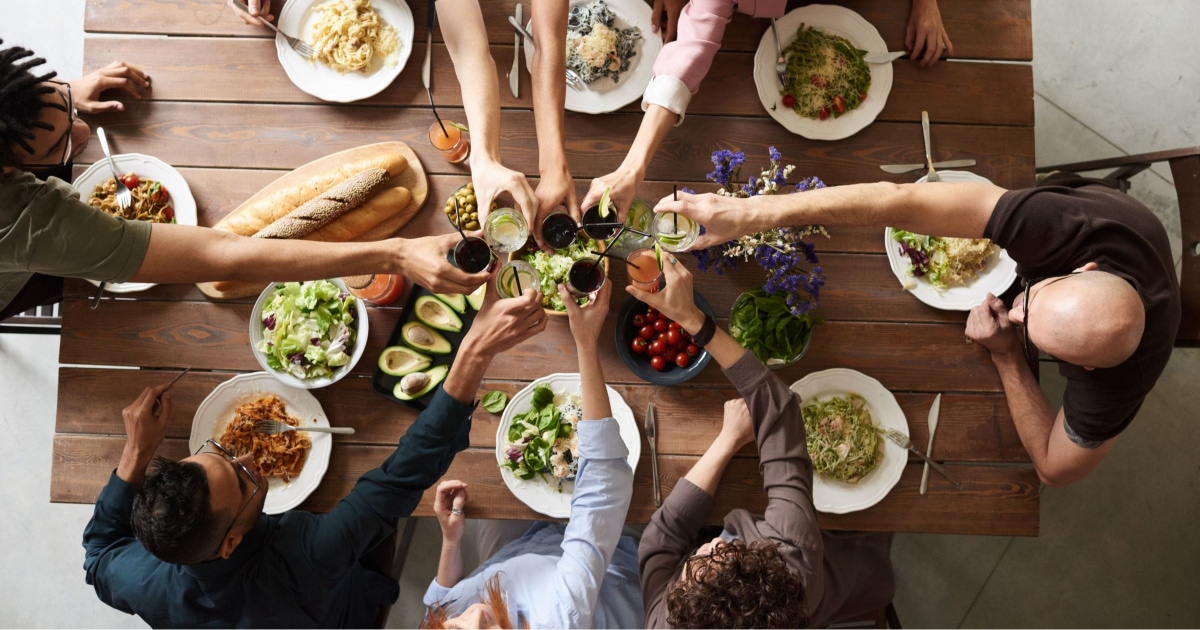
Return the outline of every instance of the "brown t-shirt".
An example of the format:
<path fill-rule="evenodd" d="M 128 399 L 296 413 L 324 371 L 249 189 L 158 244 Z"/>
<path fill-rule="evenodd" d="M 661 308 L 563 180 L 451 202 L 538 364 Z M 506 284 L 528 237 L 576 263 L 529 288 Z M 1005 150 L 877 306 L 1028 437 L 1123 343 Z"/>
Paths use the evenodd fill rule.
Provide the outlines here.
<path fill-rule="evenodd" d="M 1054 185 L 1006 192 L 998 202 L 983 234 L 1006 249 L 1016 263 L 1019 276 L 1032 279 L 1066 274 L 1089 262 L 1129 282 L 1138 292 L 1146 309 L 1145 328 L 1139 346 L 1126 361 L 1114 367 L 1089 370 L 1070 364 L 1060 364 L 1060 373 L 1068 380 L 1063 401 L 1066 422 L 1074 433 L 1088 441 L 1103 441 L 1117 436 L 1130 422 L 1169 361 L 1180 320 L 1180 293 L 1167 234 L 1161 222 L 1141 203 L 1127 195 L 1084 178 L 1057 180 Z"/>

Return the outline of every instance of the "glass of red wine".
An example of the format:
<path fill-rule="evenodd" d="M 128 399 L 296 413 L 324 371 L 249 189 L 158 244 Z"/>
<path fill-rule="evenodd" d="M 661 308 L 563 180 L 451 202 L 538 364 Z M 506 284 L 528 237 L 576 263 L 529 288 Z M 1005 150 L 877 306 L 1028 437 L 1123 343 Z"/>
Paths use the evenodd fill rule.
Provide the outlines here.
<path fill-rule="evenodd" d="M 570 294 L 577 298 L 585 298 L 600 290 L 606 281 L 605 267 L 601 266 L 599 257 L 590 257 L 575 261 L 568 272 L 566 286 Z"/>
<path fill-rule="evenodd" d="M 556 250 L 565 249 L 576 241 L 579 227 L 571 215 L 564 211 L 559 210 L 551 213 L 544 218 L 541 225 L 541 234 L 543 242 Z"/>
<path fill-rule="evenodd" d="M 494 257 L 491 250 L 486 241 L 481 238 L 472 236 L 464 236 L 447 255 L 448 261 L 457 268 L 469 273 L 476 273 L 490 269 L 494 261 Z"/>

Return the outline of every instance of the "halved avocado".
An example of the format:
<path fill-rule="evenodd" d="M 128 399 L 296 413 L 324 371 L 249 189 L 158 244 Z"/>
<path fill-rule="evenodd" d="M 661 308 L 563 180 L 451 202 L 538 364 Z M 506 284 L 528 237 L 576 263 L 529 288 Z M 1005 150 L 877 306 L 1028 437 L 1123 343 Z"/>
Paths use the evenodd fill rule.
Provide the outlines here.
<path fill-rule="evenodd" d="M 443 381 L 447 374 L 450 366 L 446 365 L 441 365 L 424 372 L 415 372 L 405 376 L 394 388 L 393 395 L 399 400 L 413 400 L 421 397 L 429 393 Z M 417 389 L 410 391 L 406 391 L 406 385 L 411 385 L 420 381 L 423 376 L 426 381 Z"/>
<path fill-rule="evenodd" d="M 415 349 L 432 354 L 449 354 L 452 349 L 450 342 L 438 332 L 419 322 L 412 321 L 406 323 L 402 328 L 402 339 L 404 343 Z"/>
<path fill-rule="evenodd" d="M 415 315 L 420 321 L 430 327 L 449 332 L 460 332 L 463 326 L 461 318 L 444 302 L 431 296 L 422 296 L 417 299 L 414 308 Z"/>
<path fill-rule="evenodd" d="M 453 310 L 460 314 L 465 314 L 467 302 L 465 296 L 458 294 L 435 294 L 435 297 L 449 305 Z"/>
<path fill-rule="evenodd" d="M 472 293 L 466 297 L 467 302 L 471 305 L 471 307 L 477 311 L 481 309 L 485 297 L 487 285 L 486 282 Z"/>
<path fill-rule="evenodd" d="M 432 358 L 405 346 L 392 346 L 384 349 L 378 360 L 378 368 L 385 373 L 394 376 L 403 376 L 413 372 L 424 370 L 432 364 Z"/>

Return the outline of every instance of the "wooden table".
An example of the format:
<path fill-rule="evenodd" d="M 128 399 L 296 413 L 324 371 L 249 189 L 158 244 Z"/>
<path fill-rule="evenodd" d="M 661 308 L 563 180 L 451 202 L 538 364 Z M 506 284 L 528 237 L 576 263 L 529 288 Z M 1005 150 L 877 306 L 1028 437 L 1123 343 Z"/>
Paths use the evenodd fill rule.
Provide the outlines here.
<path fill-rule="evenodd" d="M 87 0 L 86 31 L 116 36 L 86 39 L 85 64 L 87 71 L 119 59 L 141 66 L 153 77 L 153 91 L 120 114 L 91 119 L 111 131 L 117 151 L 152 154 L 181 169 L 197 197 L 201 225 L 211 225 L 282 172 L 338 150 L 385 140 L 406 140 L 431 174 L 428 206 L 400 235 L 419 235 L 450 230 L 438 207 L 469 176 L 465 167 L 447 165 L 424 138 L 431 118 L 419 80 L 426 2 L 413 2 L 418 41 L 408 66 L 392 86 L 372 99 L 351 105 L 323 104 L 292 86 L 278 65 L 272 38 L 239 22 L 218 0 Z M 834 366 L 863 370 L 897 394 L 916 444 L 927 442 L 926 416 L 935 392 L 945 392 L 935 451 L 965 483 L 959 491 L 935 473 L 927 497 L 917 495 L 921 465 L 911 460 L 895 489 L 874 508 L 848 515 L 822 515 L 826 528 L 1034 536 L 1038 533 L 1039 483 L 1011 422 L 999 379 L 984 349 L 963 342 L 964 314 L 930 309 L 903 291 L 886 264 L 881 229 L 834 229 L 817 246 L 828 277 L 820 311 L 829 322 L 819 327 L 810 352 L 799 364 L 778 373 L 786 382 Z M 975 171 L 1008 188 L 1033 185 L 1034 149 L 1031 66 L 1018 64 L 942 63 L 924 70 L 899 61 L 887 105 L 875 123 L 842 142 L 813 142 L 790 134 L 766 116 L 753 90 L 752 53 L 768 23 L 737 16 L 683 127 L 673 132 L 651 166 L 640 196 L 656 201 L 677 182 L 704 192 L 713 149 L 746 150 L 748 174 L 767 161 L 767 145 L 776 145 L 801 176 L 816 175 L 831 185 L 884 180 L 911 182 L 918 175 L 888 176 L 879 164 L 923 162 L 919 112 L 931 112 L 934 159 L 975 158 Z M 71 280 L 66 284 L 60 360 L 60 382 L 51 492 L 52 501 L 93 502 L 116 463 L 124 440 L 120 410 L 145 386 L 162 382 L 183 365 L 194 369 L 174 390 L 175 410 L 162 455 L 184 457 L 194 409 L 216 385 L 238 373 L 259 370 L 247 340 L 252 298 L 222 304 L 207 300 L 191 285 L 163 286 L 88 309 L 93 286 Z M 397 308 L 372 308 L 367 352 L 350 377 L 315 393 L 333 424 L 355 426 L 356 436 L 337 436 L 327 475 L 304 509 L 328 510 L 347 493 L 358 476 L 385 459 L 416 413 L 370 391 L 375 358 L 401 314 Z M 660 473 L 664 494 L 683 476 L 719 431 L 723 402 L 736 394 L 715 364 L 686 386 L 658 389 L 637 380 L 606 342 L 602 358 L 606 375 L 641 420 L 648 400 L 658 405 Z M 1032 50 L 1029 0 L 940 0 L 941 11 L 961 58 L 982 60 L 1030 60 Z M 503 155 L 508 166 L 536 175 L 537 161 L 529 77 L 522 71 L 522 100 L 512 98 L 502 74 L 510 66 L 512 0 L 483 3 L 501 83 Z M 567 151 L 581 196 L 591 178 L 609 172 L 622 160 L 642 117 L 636 103 L 613 115 L 567 115 Z M 493 449 L 498 417 L 481 409 L 475 414 L 470 448 L 457 457 L 448 475 L 470 482 L 477 515 L 499 518 L 537 518 L 511 496 L 496 470 Z M 554 318 L 544 333 L 495 359 L 482 386 L 514 392 L 533 379 L 569 368 L 573 347 L 565 319 Z M 736 506 L 762 511 L 766 501 L 752 446 L 735 458 L 721 483 L 711 523 Z M 761 285 L 763 274 L 752 264 L 729 276 L 699 274 L 697 285 L 719 314 L 726 314 L 740 291 Z M 890 0 L 853 0 L 845 3 L 875 24 L 892 50 L 901 49 L 908 5 Z M 445 46 L 434 43 L 434 95 L 445 116 L 462 120 L 461 97 Z M 646 522 L 654 511 L 647 446 L 643 445 L 629 521 Z M 93 143 L 79 160 L 88 163 L 101 157 Z M 415 514 L 431 515 L 431 491 Z M 626 284 L 619 265 L 612 281 Z"/>

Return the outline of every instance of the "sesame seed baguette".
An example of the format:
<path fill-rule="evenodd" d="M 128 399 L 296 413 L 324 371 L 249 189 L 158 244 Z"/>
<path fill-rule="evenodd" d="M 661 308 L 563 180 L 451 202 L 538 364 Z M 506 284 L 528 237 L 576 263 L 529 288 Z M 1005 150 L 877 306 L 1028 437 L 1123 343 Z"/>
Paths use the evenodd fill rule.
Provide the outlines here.
<path fill-rule="evenodd" d="M 368 169 L 360 172 L 298 207 L 290 213 L 272 223 L 255 234 L 254 238 L 302 238 L 328 225 L 341 216 L 362 204 L 390 181 L 390 176 L 385 169 Z"/>

